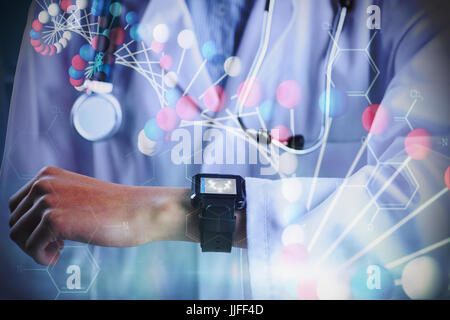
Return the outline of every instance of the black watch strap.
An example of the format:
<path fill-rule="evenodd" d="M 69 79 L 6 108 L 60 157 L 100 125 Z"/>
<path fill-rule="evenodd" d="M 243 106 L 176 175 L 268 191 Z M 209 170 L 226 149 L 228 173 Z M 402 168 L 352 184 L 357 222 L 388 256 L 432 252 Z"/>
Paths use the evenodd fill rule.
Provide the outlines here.
<path fill-rule="evenodd" d="M 232 244 L 232 239 L 236 224 L 235 209 L 235 198 L 222 198 L 210 197 L 202 202 L 201 213 L 199 217 L 201 245 L 202 252 L 231 252 Z"/>

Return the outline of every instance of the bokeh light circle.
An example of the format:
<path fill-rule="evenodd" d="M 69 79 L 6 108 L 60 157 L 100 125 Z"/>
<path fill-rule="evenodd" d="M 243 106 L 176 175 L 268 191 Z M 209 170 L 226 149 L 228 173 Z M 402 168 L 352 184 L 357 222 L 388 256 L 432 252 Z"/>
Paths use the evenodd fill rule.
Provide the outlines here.
<path fill-rule="evenodd" d="M 295 172 L 297 168 L 298 164 L 298 160 L 296 155 L 289 152 L 284 152 L 279 158 L 279 170 L 283 173 L 289 175 Z"/>
<path fill-rule="evenodd" d="M 302 184 L 300 180 L 301 179 L 293 178 L 289 178 L 285 179 L 282 179 L 281 182 L 282 186 L 281 187 L 281 191 L 284 198 L 289 202 L 293 202 L 297 201 L 300 197 L 302 193 Z"/>
<path fill-rule="evenodd" d="M 153 141 L 157 141 L 161 139 L 164 135 L 163 131 L 159 126 L 155 118 L 154 118 L 147 121 L 144 127 L 144 132 L 147 138 Z"/>
<path fill-rule="evenodd" d="M 446 170 L 444 176 L 444 181 L 448 189 L 450 189 L 450 165 Z"/>
<path fill-rule="evenodd" d="M 195 35 L 193 31 L 189 29 L 184 29 L 179 33 L 177 37 L 177 41 L 180 47 L 184 49 L 189 49 L 194 45 L 196 41 L 195 39 Z"/>
<path fill-rule="evenodd" d="M 278 103 L 282 106 L 286 108 L 291 109 L 295 108 L 298 104 L 301 98 L 300 87 L 297 81 L 291 80 L 285 80 L 278 86 L 276 92 L 276 96 Z"/>
<path fill-rule="evenodd" d="M 334 274 L 331 270 L 331 272 L 327 272 L 318 278 L 317 287 L 317 295 L 318 299 L 323 300 L 348 300 L 352 298 L 351 290 L 350 285 L 350 281 L 346 279 L 341 275 Z"/>
<path fill-rule="evenodd" d="M 252 82 L 250 78 L 242 82 L 239 86 L 237 92 L 237 96 L 239 101 L 246 107 L 254 107 L 258 105 L 261 99 L 262 93 L 262 89 L 257 78 L 254 78 Z M 248 91 L 247 96 L 245 99 L 245 95 L 246 91 Z M 250 86 L 249 88 L 247 87 Z"/>
<path fill-rule="evenodd" d="M 297 283 L 296 292 L 297 290 L 297 298 L 301 300 L 318 300 L 317 289 L 317 284 L 316 280 L 312 279 L 300 279 Z"/>
<path fill-rule="evenodd" d="M 190 121 L 191 120 L 195 119 L 199 113 L 199 110 L 195 101 L 192 96 L 186 95 L 181 97 L 178 101 L 176 105 L 176 112 L 181 119 Z"/>
<path fill-rule="evenodd" d="M 217 47 L 214 41 L 206 41 L 208 42 L 204 43 L 201 49 L 202 56 L 207 60 L 212 60 L 217 53 Z"/>
<path fill-rule="evenodd" d="M 391 121 L 391 117 L 390 113 L 386 108 L 379 104 L 373 104 L 368 106 L 363 113 L 362 118 L 362 123 L 365 130 L 371 133 L 376 135 L 381 134 L 386 130 Z"/>
<path fill-rule="evenodd" d="M 161 43 L 164 43 L 168 41 L 170 34 L 168 26 L 165 24 L 157 24 L 153 30 L 153 38 L 157 41 Z"/>
<path fill-rule="evenodd" d="M 430 152 L 431 146 L 431 138 L 429 133 L 424 129 L 415 129 L 408 133 L 405 139 L 404 144 L 405 150 L 410 157 L 416 160 L 422 160 L 426 158 Z"/>
<path fill-rule="evenodd" d="M 140 152 L 145 155 L 150 156 L 154 154 L 157 144 L 157 142 L 152 140 L 147 137 L 143 129 L 139 132 L 138 139 L 138 143 L 137 145 Z"/>
<path fill-rule="evenodd" d="M 213 112 L 218 112 L 222 110 L 225 104 L 226 100 L 226 96 L 224 88 L 220 86 L 216 85 L 214 86 L 210 86 L 206 91 L 203 98 L 203 101 L 207 109 Z"/>
<path fill-rule="evenodd" d="M 232 57 L 227 58 L 224 63 L 224 70 L 228 76 L 229 75 L 231 77 L 235 77 L 239 75 L 241 72 L 242 66 L 241 61 L 238 57 L 234 56 L 230 56 Z"/>
<path fill-rule="evenodd" d="M 283 125 L 279 125 L 271 129 L 273 130 L 270 132 L 272 138 L 281 142 L 287 142 L 291 135 L 289 128 Z"/>
<path fill-rule="evenodd" d="M 401 282 L 403 289 L 407 296 L 413 299 L 437 299 L 443 288 L 447 286 L 447 277 L 436 260 L 428 256 L 422 256 L 411 261 L 405 266 L 402 272 Z"/>
<path fill-rule="evenodd" d="M 305 232 L 302 226 L 301 226 L 297 224 L 291 224 L 284 229 L 282 233 L 282 242 L 284 246 L 287 246 L 291 244 L 303 244 L 304 242 Z"/>
<path fill-rule="evenodd" d="M 167 54 L 164 54 L 160 59 L 160 65 L 162 69 L 166 70 L 170 70 L 172 66 L 173 62 L 173 60 L 171 56 Z"/>
<path fill-rule="evenodd" d="M 164 82 L 169 88 L 173 88 L 177 85 L 178 79 L 178 77 L 176 73 L 172 71 L 166 74 L 164 78 Z"/>
<path fill-rule="evenodd" d="M 158 111 L 156 118 L 157 123 L 160 128 L 165 131 L 171 131 L 176 127 L 178 123 L 177 114 L 175 110 L 171 107 L 164 107 Z"/>
<path fill-rule="evenodd" d="M 331 87 L 330 91 L 330 95 L 329 116 L 332 117 L 338 117 L 344 114 L 347 110 L 347 102 L 346 95 L 340 90 Z M 327 113 L 326 112 L 326 101 L 327 91 L 324 91 L 319 98 L 319 107 L 323 114 Z"/>

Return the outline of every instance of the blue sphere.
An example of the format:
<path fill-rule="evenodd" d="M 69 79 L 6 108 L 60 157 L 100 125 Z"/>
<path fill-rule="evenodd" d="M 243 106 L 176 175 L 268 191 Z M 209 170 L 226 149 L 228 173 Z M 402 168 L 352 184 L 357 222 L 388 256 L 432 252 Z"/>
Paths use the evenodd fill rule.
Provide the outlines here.
<path fill-rule="evenodd" d="M 208 60 L 212 60 L 217 53 L 217 48 L 215 42 L 211 41 L 207 41 L 209 42 L 204 43 L 201 49 L 202 54 L 204 58 Z"/>
<path fill-rule="evenodd" d="M 31 29 L 30 32 L 30 37 L 34 40 L 38 40 L 40 38 L 41 34 L 40 32 L 36 31 L 33 29 Z"/>
<path fill-rule="evenodd" d="M 102 16 L 105 6 L 105 1 L 103 0 L 95 0 L 92 2 L 91 9 L 91 13 L 95 16 Z"/>
<path fill-rule="evenodd" d="M 115 2 L 111 4 L 109 10 L 111 14 L 111 15 L 116 17 L 121 15 L 122 9 L 122 4 L 121 6 L 120 2 Z"/>
<path fill-rule="evenodd" d="M 260 114 L 264 121 L 268 121 L 271 119 L 273 108 L 273 102 L 269 100 L 266 100 L 260 105 L 259 110 Z"/>
<path fill-rule="evenodd" d="M 331 117 L 337 117 L 343 115 L 347 109 L 347 102 L 346 95 L 341 91 L 337 89 L 331 87 L 330 92 L 330 102 L 329 113 Z M 325 113 L 326 109 L 326 90 L 320 95 L 319 100 L 319 106 L 322 112 Z"/>
<path fill-rule="evenodd" d="M 129 25 L 133 25 L 137 23 L 138 21 L 138 16 L 136 12 L 132 11 L 130 12 L 128 12 L 126 16 L 126 21 Z"/>
<path fill-rule="evenodd" d="M 161 128 L 157 125 L 156 119 L 150 119 L 152 120 L 147 121 L 144 127 L 144 132 L 147 138 L 153 141 L 157 141 L 161 139 L 164 135 L 164 133 Z"/>
<path fill-rule="evenodd" d="M 134 41 L 138 42 L 142 40 L 139 31 L 139 24 L 136 24 L 132 26 L 130 30 L 130 36 Z"/>
<path fill-rule="evenodd" d="M 395 286 L 393 277 L 387 269 L 382 266 L 375 264 L 371 265 L 366 265 L 356 271 L 351 280 L 351 289 L 354 299 L 370 300 L 388 299 L 392 296 Z"/>
<path fill-rule="evenodd" d="M 111 65 L 107 64 L 103 64 L 101 68 L 101 72 L 102 71 L 107 75 L 105 76 L 109 77 L 111 73 Z"/>
<path fill-rule="evenodd" d="M 82 59 L 86 61 L 90 61 L 94 59 L 96 53 L 94 48 L 90 45 L 89 44 L 85 44 L 82 46 L 81 47 L 79 52 Z"/>
<path fill-rule="evenodd" d="M 173 108 L 181 97 L 181 95 L 180 91 L 174 88 L 167 91 L 165 97 L 167 102 L 169 106 L 173 106 Z"/>
<path fill-rule="evenodd" d="M 82 71 L 76 70 L 72 65 L 69 69 L 69 73 L 70 77 L 76 80 L 78 80 L 84 77 L 84 71 Z"/>

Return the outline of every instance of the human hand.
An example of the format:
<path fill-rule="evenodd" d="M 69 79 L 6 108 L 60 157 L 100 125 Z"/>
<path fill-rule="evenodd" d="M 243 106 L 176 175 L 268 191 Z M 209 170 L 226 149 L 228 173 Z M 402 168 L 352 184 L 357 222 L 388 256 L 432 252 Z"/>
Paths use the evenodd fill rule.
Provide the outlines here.
<path fill-rule="evenodd" d="M 185 214 L 188 209 L 189 190 L 184 188 L 138 187 L 114 184 L 57 168 L 48 167 L 43 169 L 23 187 L 10 198 L 9 205 L 11 212 L 9 223 L 11 239 L 40 265 L 56 265 L 65 239 L 104 246 L 134 246 L 153 241 L 172 240 L 193 241 L 185 237 Z"/>

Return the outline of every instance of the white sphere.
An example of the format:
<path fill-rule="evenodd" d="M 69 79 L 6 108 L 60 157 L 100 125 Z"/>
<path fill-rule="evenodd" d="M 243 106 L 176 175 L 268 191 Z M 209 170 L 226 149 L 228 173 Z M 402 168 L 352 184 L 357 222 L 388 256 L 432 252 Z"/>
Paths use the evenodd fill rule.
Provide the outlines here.
<path fill-rule="evenodd" d="M 348 300 L 352 298 L 350 283 L 347 279 L 343 279 L 342 276 L 336 275 L 331 273 L 325 276 L 320 276 L 317 285 L 317 295 L 320 300 Z"/>
<path fill-rule="evenodd" d="M 442 277 L 443 275 L 441 268 L 434 258 L 427 256 L 422 256 L 411 261 L 403 268 L 401 281 L 404 292 L 412 299 L 433 299 L 437 297 L 441 291 L 444 282 Z"/>
<path fill-rule="evenodd" d="M 82 10 L 87 8 L 88 4 L 88 0 L 76 0 L 76 6 L 80 9 Z"/>
<path fill-rule="evenodd" d="M 63 34 L 63 38 L 68 39 L 66 40 L 70 41 L 72 36 L 71 32 L 67 31 L 66 30 Z"/>
<path fill-rule="evenodd" d="M 43 24 L 49 23 L 48 22 L 50 18 L 50 16 L 47 11 L 41 11 L 38 16 L 38 20 Z"/>
<path fill-rule="evenodd" d="M 139 151 L 145 155 L 150 156 L 156 151 L 156 148 L 157 142 L 151 140 L 146 137 L 144 130 L 139 131 L 138 140 L 138 144 L 137 144 Z"/>
<path fill-rule="evenodd" d="M 175 87 L 178 81 L 178 78 L 176 73 L 172 71 L 168 73 L 167 73 L 164 78 L 164 81 L 167 86 L 171 88 Z"/>
<path fill-rule="evenodd" d="M 59 43 L 55 43 L 54 45 L 56 48 L 56 53 L 58 54 L 60 53 L 62 49 L 62 45 Z"/>
<path fill-rule="evenodd" d="M 282 185 L 282 194 L 286 200 L 290 202 L 294 202 L 298 200 L 300 198 L 302 191 L 302 185 L 300 180 L 296 178 L 287 178 L 289 179 L 284 179 L 281 181 Z"/>
<path fill-rule="evenodd" d="M 242 65 L 241 67 L 241 62 L 239 58 L 235 56 L 231 56 L 225 60 L 224 66 L 224 70 L 229 76 L 233 77 L 237 76 L 241 73 Z"/>
<path fill-rule="evenodd" d="M 288 226 L 283 230 L 282 237 L 282 242 L 284 246 L 286 246 L 292 244 L 303 244 L 304 240 L 304 231 L 303 227 L 297 224 L 293 224 Z"/>
<path fill-rule="evenodd" d="M 58 4 L 56 3 L 52 3 L 48 6 L 47 10 L 50 16 L 54 17 L 58 15 L 60 11 L 60 8 Z"/>
<path fill-rule="evenodd" d="M 58 41 L 61 45 L 63 49 L 64 48 L 66 47 L 68 43 L 67 39 L 63 38 L 62 38 Z"/>
<path fill-rule="evenodd" d="M 188 29 L 184 29 L 186 30 L 183 30 L 178 34 L 177 41 L 180 47 L 184 49 L 188 49 L 192 47 L 195 43 L 195 35 L 193 31 Z"/>
<path fill-rule="evenodd" d="M 170 34 L 169 29 L 166 24 L 158 24 L 153 30 L 153 36 L 155 40 L 161 43 L 164 43 L 168 41 L 169 37 Z"/>
<path fill-rule="evenodd" d="M 293 173 L 296 171 L 298 163 L 297 157 L 296 155 L 289 152 L 284 152 L 279 158 L 279 170 L 283 173 L 288 175 Z"/>

